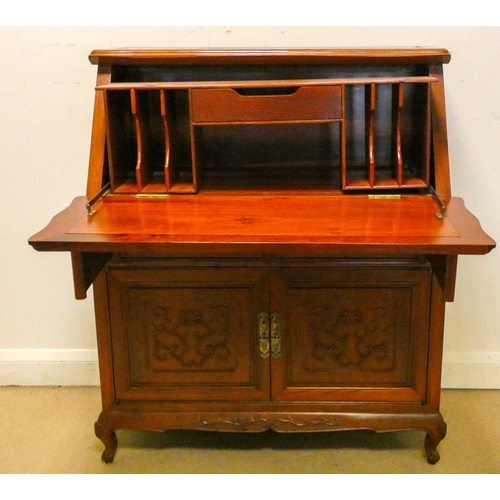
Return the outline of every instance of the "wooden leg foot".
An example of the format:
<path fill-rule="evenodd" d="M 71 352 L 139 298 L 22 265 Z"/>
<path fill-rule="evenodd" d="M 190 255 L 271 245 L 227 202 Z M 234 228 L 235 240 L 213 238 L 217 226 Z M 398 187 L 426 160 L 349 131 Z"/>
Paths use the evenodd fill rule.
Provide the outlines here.
<path fill-rule="evenodd" d="M 437 450 L 437 447 L 442 439 L 446 436 L 446 425 L 444 422 L 435 429 L 430 431 L 426 435 L 424 445 L 428 463 L 434 465 L 440 460 L 440 456 Z"/>
<path fill-rule="evenodd" d="M 111 429 L 105 428 L 99 421 L 95 423 L 95 433 L 98 438 L 102 441 L 105 446 L 105 449 L 101 456 L 103 461 L 106 463 L 110 463 L 113 461 L 117 447 L 117 440 L 116 433 Z"/>

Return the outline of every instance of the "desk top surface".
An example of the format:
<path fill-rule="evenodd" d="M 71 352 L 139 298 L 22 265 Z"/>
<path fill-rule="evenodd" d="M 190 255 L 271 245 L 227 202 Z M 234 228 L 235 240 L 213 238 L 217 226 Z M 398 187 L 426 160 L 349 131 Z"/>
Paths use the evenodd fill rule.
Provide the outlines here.
<path fill-rule="evenodd" d="M 184 48 L 177 49 L 165 48 L 132 48 L 126 48 L 92 51 L 88 58 L 94 64 L 117 65 L 126 64 L 130 65 L 183 64 L 288 64 L 348 63 L 352 64 L 391 63 L 417 63 L 421 64 L 446 63 L 450 61 L 451 56 L 447 49 L 430 47 L 353 47 L 331 48 L 324 47 L 310 48 Z"/>

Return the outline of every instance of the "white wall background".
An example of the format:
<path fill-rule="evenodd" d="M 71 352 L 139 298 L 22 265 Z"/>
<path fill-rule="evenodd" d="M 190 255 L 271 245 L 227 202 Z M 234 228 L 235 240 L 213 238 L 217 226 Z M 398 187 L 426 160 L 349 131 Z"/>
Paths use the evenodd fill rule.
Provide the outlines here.
<path fill-rule="evenodd" d="M 0 230 L 0 385 L 78 385 L 98 383 L 98 374 L 92 296 L 84 301 L 74 301 L 70 259 L 67 253 L 36 253 L 27 243 L 27 239 L 42 228 L 75 197 L 85 193 L 96 70 L 86 59 L 91 50 L 124 47 L 247 47 L 430 46 L 447 48 L 452 54 L 451 63 L 445 67 L 445 77 L 453 194 L 464 198 L 467 206 L 481 221 L 483 228 L 500 243 L 500 91 L 500 27 L 237 27 L 199 26 L 192 27 L 0 27 L 0 53 L 2 62 L 0 128 Z M 485 256 L 459 258 L 456 301 L 447 305 L 443 383 L 445 387 L 500 388 L 500 249 Z"/>

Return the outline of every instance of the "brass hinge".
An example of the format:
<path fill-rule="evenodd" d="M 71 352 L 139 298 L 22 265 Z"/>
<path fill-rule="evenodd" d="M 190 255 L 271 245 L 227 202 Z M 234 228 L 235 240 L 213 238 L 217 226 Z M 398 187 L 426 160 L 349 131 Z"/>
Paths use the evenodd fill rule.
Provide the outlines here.
<path fill-rule="evenodd" d="M 281 339 L 282 325 L 280 313 L 274 312 L 271 315 L 271 353 L 273 357 L 278 358 L 281 356 Z"/>
<path fill-rule="evenodd" d="M 169 197 L 171 196 L 167 193 L 140 193 L 135 195 L 135 198 L 140 199 L 164 199 Z"/>
<path fill-rule="evenodd" d="M 258 335 L 260 356 L 263 358 L 269 357 L 270 351 L 270 341 L 269 334 L 270 330 L 269 325 L 269 314 L 266 312 L 260 312 L 258 320 Z"/>
<path fill-rule="evenodd" d="M 386 199 L 384 200 L 391 199 L 400 199 L 403 197 L 399 194 L 369 194 L 368 197 L 370 199 L 376 199 L 374 200 L 381 199 Z"/>

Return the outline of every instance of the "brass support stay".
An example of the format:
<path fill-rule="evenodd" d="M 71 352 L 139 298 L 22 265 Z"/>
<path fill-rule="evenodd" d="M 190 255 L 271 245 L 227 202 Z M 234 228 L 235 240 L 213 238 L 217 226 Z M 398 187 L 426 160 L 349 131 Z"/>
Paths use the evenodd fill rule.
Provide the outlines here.
<path fill-rule="evenodd" d="M 430 194 L 434 199 L 438 205 L 440 210 L 441 211 L 435 214 L 438 219 L 443 219 L 445 215 L 445 210 L 446 210 L 445 206 L 439 196 L 435 190 L 431 185 L 429 189 Z"/>
<path fill-rule="evenodd" d="M 110 188 L 110 183 L 107 183 L 92 199 L 87 202 L 86 206 L 87 212 L 87 216 L 91 216 L 95 215 L 96 211 L 92 209 L 92 207 Z"/>

